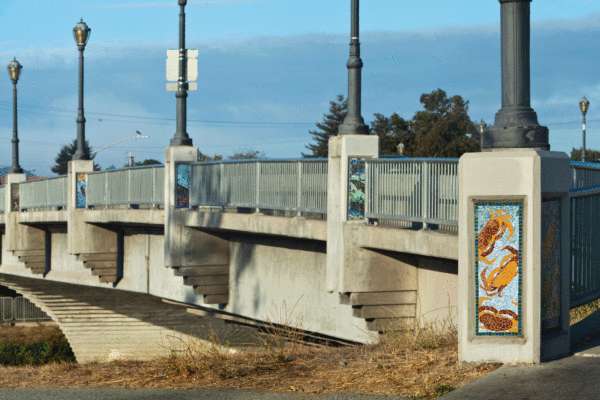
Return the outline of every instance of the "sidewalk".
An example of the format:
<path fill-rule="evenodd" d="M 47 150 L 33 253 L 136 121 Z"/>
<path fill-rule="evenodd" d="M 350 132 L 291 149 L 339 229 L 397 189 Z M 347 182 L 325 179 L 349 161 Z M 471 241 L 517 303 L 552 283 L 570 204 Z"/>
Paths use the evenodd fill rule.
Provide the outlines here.
<path fill-rule="evenodd" d="M 444 400 L 458 399 L 463 400 L 545 400 L 549 399 L 556 400 L 596 400 L 600 399 L 600 309 L 587 318 L 571 327 L 572 356 L 560 360 L 534 365 L 506 365 L 440 398 Z"/>

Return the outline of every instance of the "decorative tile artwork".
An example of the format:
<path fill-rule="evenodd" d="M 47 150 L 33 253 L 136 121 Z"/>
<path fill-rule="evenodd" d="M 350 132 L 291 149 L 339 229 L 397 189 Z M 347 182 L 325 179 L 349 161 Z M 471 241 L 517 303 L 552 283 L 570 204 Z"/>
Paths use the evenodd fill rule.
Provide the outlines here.
<path fill-rule="evenodd" d="M 190 183 L 189 164 L 176 164 L 176 191 L 175 208 L 189 208 Z"/>
<path fill-rule="evenodd" d="M 561 262 L 560 241 L 560 235 L 561 229 L 560 222 L 561 206 L 560 199 L 543 199 L 541 208 L 542 216 L 541 222 L 542 242 L 542 255 L 541 278 L 542 292 L 541 307 L 542 329 L 543 331 L 551 329 L 559 326 L 561 314 L 561 300 L 560 283 L 561 279 L 560 266 Z"/>
<path fill-rule="evenodd" d="M 20 197 L 19 184 L 17 183 L 13 183 L 15 184 L 11 184 L 11 195 L 12 211 L 19 211 L 20 209 Z"/>
<path fill-rule="evenodd" d="M 493 336 L 522 335 L 522 228 L 523 202 L 476 202 L 475 207 L 475 250 L 476 258 L 475 262 L 476 314 L 476 336 Z"/>
<path fill-rule="evenodd" d="M 86 208 L 86 192 L 87 174 L 77 174 L 76 189 L 76 208 Z"/>
<path fill-rule="evenodd" d="M 349 185 L 348 214 L 348 219 L 353 220 L 364 219 L 365 187 L 365 158 L 350 158 Z"/>

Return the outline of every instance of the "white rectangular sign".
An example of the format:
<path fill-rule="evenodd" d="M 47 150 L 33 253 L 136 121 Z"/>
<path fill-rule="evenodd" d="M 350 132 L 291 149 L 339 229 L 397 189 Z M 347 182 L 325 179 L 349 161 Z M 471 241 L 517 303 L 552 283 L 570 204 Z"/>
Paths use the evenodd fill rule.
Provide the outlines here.
<path fill-rule="evenodd" d="M 167 83 L 167 91 L 177 91 L 178 87 L 178 83 L 176 82 L 172 82 L 174 83 Z M 189 82 L 188 85 L 188 91 L 197 90 L 197 82 Z"/>
<path fill-rule="evenodd" d="M 167 58 L 167 81 L 177 81 L 179 76 L 179 59 L 170 57 L 171 58 Z M 198 70 L 198 60 L 195 58 L 187 58 L 187 81 L 193 81 L 197 80 Z"/>

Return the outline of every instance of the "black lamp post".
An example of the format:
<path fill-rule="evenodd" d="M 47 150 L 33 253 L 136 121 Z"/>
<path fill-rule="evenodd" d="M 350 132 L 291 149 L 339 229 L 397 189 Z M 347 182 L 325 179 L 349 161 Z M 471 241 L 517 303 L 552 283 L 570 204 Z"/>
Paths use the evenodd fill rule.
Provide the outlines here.
<path fill-rule="evenodd" d="M 365 124 L 361 114 L 361 71 L 363 64 L 360 55 L 359 30 L 359 0 L 351 0 L 351 31 L 350 56 L 346 65 L 348 69 L 348 113 L 343 123 L 339 128 L 339 134 L 369 134 L 369 127 Z"/>
<path fill-rule="evenodd" d="M 12 165 L 9 170 L 9 173 L 23 173 L 23 171 L 19 164 L 19 158 L 18 143 L 19 143 L 17 127 L 17 84 L 21 71 L 22 67 L 19 63 L 15 58 L 8 66 L 8 70 L 11 80 L 13 84 L 13 127 L 12 150 Z"/>
<path fill-rule="evenodd" d="M 91 30 L 82 20 L 73 28 L 73 34 L 79 50 L 79 102 L 77 122 L 77 148 L 72 158 L 74 160 L 89 160 L 89 156 L 86 156 L 85 151 L 85 122 L 83 104 L 83 90 L 84 68 L 84 64 L 83 53 L 89 37 Z"/>
<path fill-rule="evenodd" d="M 192 146 L 192 140 L 186 132 L 187 114 L 187 107 L 186 100 L 188 96 L 187 91 L 188 85 L 186 81 L 187 77 L 187 62 L 185 44 L 185 15 L 184 8 L 187 3 L 187 0 L 178 0 L 178 5 L 180 6 L 179 23 L 179 70 L 178 89 L 176 92 L 175 96 L 177 100 L 177 129 L 175 134 L 170 143 L 171 146 Z"/>
<path fill-rule="evenodd" d="M 501 55 L 502 107 L 495 116 L 494 125 L 483 131 L 481 145 L 482 150 L 505 148 L 529 148 L 546 150 L 550 149 L 547 127 L 539 125 L 535 111 L 530 106 L 530 0 L 499 0 L 501 7 Z"/>
<path fill-rule="evenodd" d="M 590 102 L 584 97 L 580 101 L 579 103 L 580 109 L 582 113 L 583 119 L 583 140 L 582 157 L 582 161 L 586 162 L 586 115 L 589 105 Z"/>

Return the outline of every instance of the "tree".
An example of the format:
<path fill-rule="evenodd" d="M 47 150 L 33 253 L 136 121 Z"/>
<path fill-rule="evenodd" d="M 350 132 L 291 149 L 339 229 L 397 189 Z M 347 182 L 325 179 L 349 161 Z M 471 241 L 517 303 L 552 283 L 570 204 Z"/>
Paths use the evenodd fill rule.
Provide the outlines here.
<path fill-rule="evenodd" d="M 412 117 L 411 126 L 415 135 L 415 151 L 414 156 L 421 157 L 459 157 L 466 152 L 480 152 L 480 134 L 475 124 L 470 119 L 467 113 L 469 102 L 464 100 L 458 95 L 448 98 L 445 91 L 439 89 L 429 94 L 423 94 L 420 99 L 425 111 L 419 111 Z"/>
<path fill-rule="evenodd" d="M 312 158 L 317 157 L 328 157 L 328 140 L 333 136 L 337 136 L 339 129 L 339 127 L 343 122 L 347 114 L 348 104 L 347 99 L 344 99 L 343 95 L 337 95 L 337 101 L 331 101 L 330 104 L 329 114 L 324 114 L 324 118 L 323 123 L 317 123 L 316 125 L 321 131 L 309 131 L 316 143 L 304 146 L 312 152 L 312 154 L 306 154 L 302 153 L 302 157 L 308 157 Z"/>
<path fill-rule="evenodd" d="M 199 156 L 198 160 L 201 162 L 212 161 L 218 161 L 223 159 L 224 158 L 220 155 L 215 155 L 212 157 L 206 155 L 201 152 L 199 152 Z"/>
<path fill-rule="evenodd" d="M 75 153 L 77 149 L 77 139 L 75 139 L 71 145 L 67 145 L 63 146 L 55 159 L 56 165 L 51 168 L 51 171 L 59 175 L 66 175 L 68 172 L 68 162 L 72 160 L 72 157 Z M 96 156 L 90 157 L 92 149 L 89 145 L 89 143 L 86 139 L 84 147 L 84 155 L 88 158 L 92 159 Z M 100 171 L 101 169 L 99 165 L 94 163 L 93 166 L 94 171 Z"/>
<path fill-rule="evenodd" d="M 600 162 L 600 151 L 588 149 L 586 149 L 586 162 Z M 577 149 L 573 148 L 571 154 L 571 160 L 576 161 L 581 161 L 582 149 Z"/>
<path fill-rule="evenodd" d="M 131 165 L 134 166 L 138 166 L 155 165 L 159 165 L 163 164 L 159 161 L 154 159 L 147 159 L 141 162 L 135 162 Z M 128 167 L 129 166 L 127 162 L 124 166 L 124 167 Z"/>
<path fill-rule="evenodd" d="M 262 153 L 257 150 L 246 149 L 245 152 L 240 152 L 228 157 L 228 159 L 234 160 L 245 159 L 262 159 L 266 158 L 266 157 L 265 153 Z"/>
<path fill-rule="evenodd" d="M 404 146 L 403 156 L 412 156 L 415 151 L 415 135 L 410 126 L 410 121 L 406 121 L 394 112 L 389 118 L 376 113 L 375 120 L 371 122 L 371 133 L 379 135 L 379 151 L 380 155 L 394 155 L 398 154 L 398 146 L 401 142 Z"/>

